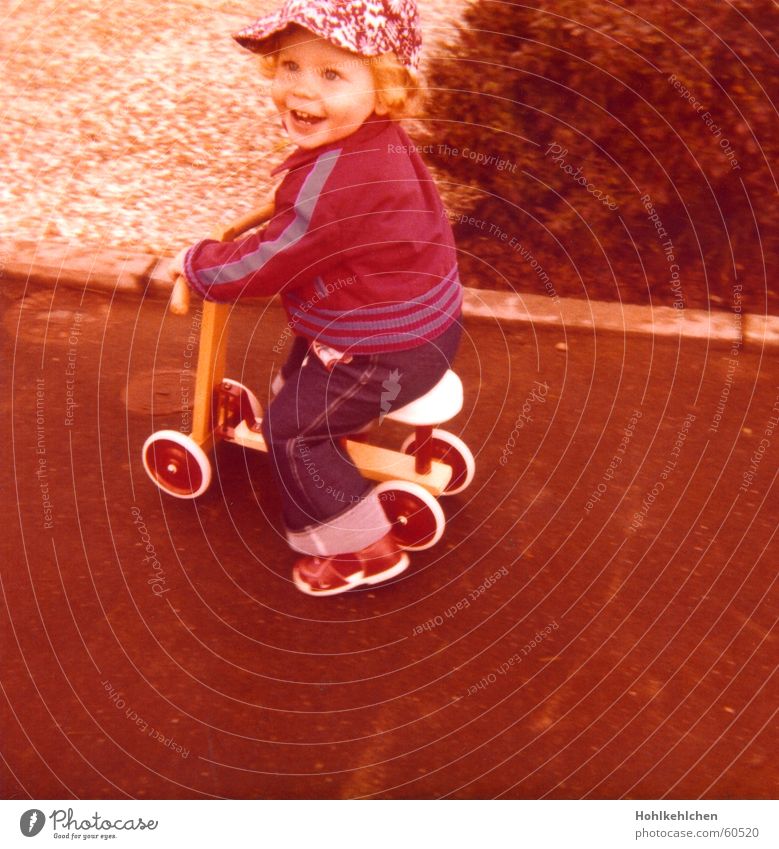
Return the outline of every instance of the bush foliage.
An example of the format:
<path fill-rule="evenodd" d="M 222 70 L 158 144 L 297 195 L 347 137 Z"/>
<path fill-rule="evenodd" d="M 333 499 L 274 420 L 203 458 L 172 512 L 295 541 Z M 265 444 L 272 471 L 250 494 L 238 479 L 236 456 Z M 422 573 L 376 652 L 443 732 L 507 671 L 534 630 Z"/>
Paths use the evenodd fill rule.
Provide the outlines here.
<path fill-rule="evenodd" d="M 467 8 L 457 39 L 432 60 L 426 144 L 451 197 L 461 198 L 452 208 L 465 282 L 472 286 L 688 307 L 720 306 L 760 312 L 777 307 L 777 183 L 772 169 L 779 146 L 775 98 L 778 75 L 779 7 L 771 0 L 699 0 L 694 4 L 639 0 L 537 0 L 535 5 L 478 0 Z"/>

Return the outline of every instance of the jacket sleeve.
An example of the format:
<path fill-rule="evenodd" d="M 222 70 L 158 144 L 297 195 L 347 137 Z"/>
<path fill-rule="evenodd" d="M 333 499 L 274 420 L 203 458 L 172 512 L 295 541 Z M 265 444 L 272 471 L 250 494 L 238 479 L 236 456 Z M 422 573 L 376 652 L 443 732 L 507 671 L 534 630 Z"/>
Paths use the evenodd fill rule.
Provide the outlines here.
<path fill-rule="evenodd" d="M 184 264 L 185 276 L 191 288 L 207 300 L 226 302 L 249 296 L 273 295 L 289 288 L 293 289 L 324 273 L 339 259 L 339 219 L 329 200 L 325 185 L 336 159 L 322 156 L 305 175 L 288 174 L 276 195 L 276 214 L 263 230 L 232 242 L 206 240 L 196 243 L 186 254 Z"/>

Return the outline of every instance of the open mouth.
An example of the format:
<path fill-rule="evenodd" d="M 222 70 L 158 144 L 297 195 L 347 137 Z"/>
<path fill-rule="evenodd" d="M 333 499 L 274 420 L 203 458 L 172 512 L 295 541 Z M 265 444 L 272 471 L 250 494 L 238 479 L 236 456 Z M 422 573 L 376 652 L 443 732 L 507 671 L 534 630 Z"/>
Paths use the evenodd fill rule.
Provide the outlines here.
<path fill-rule="evenodd" d="M 295 121 L 306 126 L 314 126 L 325 120 L 323 116 L 319 116 L 298 110 L 290 110 L 290 114 Z"/>

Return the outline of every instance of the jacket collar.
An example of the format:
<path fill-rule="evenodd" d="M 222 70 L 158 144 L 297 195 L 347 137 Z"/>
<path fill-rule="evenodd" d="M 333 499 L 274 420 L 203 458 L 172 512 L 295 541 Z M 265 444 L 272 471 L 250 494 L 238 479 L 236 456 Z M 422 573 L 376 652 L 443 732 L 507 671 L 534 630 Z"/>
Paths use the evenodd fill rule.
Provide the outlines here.
<path fill-rule="evenodd" d="M 293 153 L 271 171 L 271 175 L 274 176 L 284 171 L 299 169 L 308 165 L 326 152 L 359 146 L 379 134 L 390 122 L 389 118 L 372 113 L 355 132 L 346 137 L 322 146 L 312 149 L 297 148 Z"/>

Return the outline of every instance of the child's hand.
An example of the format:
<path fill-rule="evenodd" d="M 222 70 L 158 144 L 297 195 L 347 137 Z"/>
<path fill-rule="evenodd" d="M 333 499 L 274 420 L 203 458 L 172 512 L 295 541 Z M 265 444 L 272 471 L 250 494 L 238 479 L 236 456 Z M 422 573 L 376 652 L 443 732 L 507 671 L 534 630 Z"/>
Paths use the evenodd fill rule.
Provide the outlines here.
<path fill-rule="evenodd" d="M 174 284 L 169 304 L 170 312 L 175 315 L 186 315 L 189 310 L 190 296 L 189 287 L 185 277 L 179 275 Z"/>
<path fill-rule="evenodd" d="M 189 248 L 185 247 L 168 263 L 167 272 L 172 282 L 175 282 L 178 277 L 184 276 L 184 259 Z"/>
<path fill-rule="evenodd" d="M 189 303 L 190 297 L 189 288 L 184 273 L 183 262 L 189 248 L 184 248 L 172 259 L 168 267 L 168 273 L 174 284 L 169 304 L 170 311 L 175 315 L 186 315 L 189 309 Z"/>

